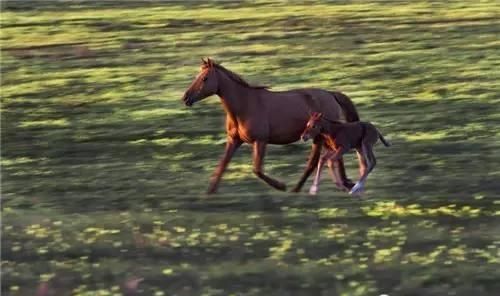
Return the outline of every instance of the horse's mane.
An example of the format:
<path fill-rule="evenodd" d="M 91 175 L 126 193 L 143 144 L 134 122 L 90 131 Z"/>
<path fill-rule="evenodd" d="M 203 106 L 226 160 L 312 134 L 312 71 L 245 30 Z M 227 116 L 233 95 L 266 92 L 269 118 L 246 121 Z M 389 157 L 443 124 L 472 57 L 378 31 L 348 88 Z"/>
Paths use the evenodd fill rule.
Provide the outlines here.
<path fill-rule="evenodd" d="M 222 71 L 226 74 L 234 81 L 246 87 L 247 87 L 255 89 L 265 89 L 269 88 L 268 86 L 258 85 L 252 85 L 250 84 L 246 81 L 239 75 L 228 69 L 217 63 L 213 62 L 212 61 L 211 67 L 214 67 Z"/>

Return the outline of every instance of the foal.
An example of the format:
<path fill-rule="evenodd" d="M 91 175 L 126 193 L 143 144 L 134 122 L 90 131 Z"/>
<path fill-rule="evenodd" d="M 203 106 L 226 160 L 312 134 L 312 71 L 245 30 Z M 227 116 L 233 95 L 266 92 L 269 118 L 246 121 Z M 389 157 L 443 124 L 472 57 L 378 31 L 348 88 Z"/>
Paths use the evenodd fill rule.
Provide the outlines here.
<path fill-rule="evenodd" d="M 342 157 L 342 155 L 352 149 L 356 149 L 360 167 L 360 179 L 349 192 L 351 194 L 357 193 L 363 190 L 367 176 L 372 171 L 376 164 L 376 160 L 373 151 L 373 147 L 379 138 L 386 147 L 391 146 L 373 124 L 361 121 L 344 123 L 327 119 L 323 117 L 321 113 L 314 112 L 311 116 L 301 137 L 304 142 L 319 135 L 323 137 L 328 150 L 319 161 L 315 178 L 309 192 L 311 194 L 317 194 L 319 183 L 322 168 L 326 161 L 330 160 L 334 161 Z M 349 189 L 341 184 L 336 186 L 343 187 L 345 191 Z"/>

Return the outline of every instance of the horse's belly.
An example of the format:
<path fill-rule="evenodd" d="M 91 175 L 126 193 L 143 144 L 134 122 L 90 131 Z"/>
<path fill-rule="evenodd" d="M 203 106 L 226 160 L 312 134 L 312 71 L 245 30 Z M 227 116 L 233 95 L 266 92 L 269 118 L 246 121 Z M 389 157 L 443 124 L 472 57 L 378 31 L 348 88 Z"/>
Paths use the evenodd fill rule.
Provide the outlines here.
<path fill-rule="evenodd" d="M 300 138 L 301 133 L 296 133 L 294 134 L 288 134 L 276 135 L 269 138 L 267 142 L 270 144 L 283 145 L 293 143 L 301 139 Z"/>
<path fill-rule="evenodd" d="M 259 139 L 258 133 L 250 129 L 240 128 L 238 128 L 238 135 L 241 140 L 246 143 L 252 143 Z"/>
<path fill-rule="evenodd" d="M 269 144 L 280 145 L 284 145 L 293 143 L 299 140 L 299 138 L 295 138 L 297 139 L 287 139 L 279 140 L 281 139 L 275 140 L 271 140 L 268 142 Z"/>
<path fill-rule="evenodd" d="M 301 133 L 294 133 L 270 135 L 263 135 L 263 133 L 258 133 L 254 131 L 250 130 L 243 129 L 239 128 L 237 133 L 239 138 L 246 143 L 252 143 L 256 141 L 261 141 L 266 142 L 270 144 L 283 145 L 292 143 L 298 141 L 300 138 Z"/>
<path fill-rule="evenodd" d="M 279 126 L 271 126 L 269 134 L 268 143 L 275 144 L 282 144 L 280 145 L 289 144 L 295 142 L 299 140 L 304 129 L 305 129 L 306 121 L 302 123 L 290 122 L 288 124 L 284 124 Z"/>

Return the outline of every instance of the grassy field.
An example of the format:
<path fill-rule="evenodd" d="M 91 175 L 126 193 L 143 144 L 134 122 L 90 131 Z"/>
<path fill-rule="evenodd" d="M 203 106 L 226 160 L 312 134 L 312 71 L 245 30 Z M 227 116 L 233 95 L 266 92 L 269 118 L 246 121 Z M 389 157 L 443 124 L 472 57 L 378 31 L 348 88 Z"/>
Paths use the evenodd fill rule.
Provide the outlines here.
<path fill-rule="evenodd" d="M 134 290 L 138 295 L 487 295 L 500 291 L 500 76 L 500 20 L 496 1 L 358 1 L 299 2 L 263 1 L 77 1 L 66 3 L 43 1 L 2 1 L 1 29 L 2 223 L 2 295 L 60 295 L 119 295 L 138 278 L 143 279 Z M 204 199 L 209 177 L 225 147 L 224 116 L 218 98 L 210 98 L 188 109 L 179 101 L 205 56 L 212 57 L 252 82 L 270 85 L 276 90 L 311 86 L 343 91 L 355 101 L 362 119 L 374 122 L 394 145 L 389 148 L 377 146 L 378 165 L 368 180 L 365 199 L 353 198 L 336 190 L 326 175 L 318 197 L 274 191 L 253 176 L 249 146 L 239 150 L 221 184 L 219 194 Z M 310 146 L 302 142 L 268 148 L 266 171 L 293 186 L 304 169 Z M 346 158 L 349 176 L 356 177 L 357 169 L 354 154 Z"/>

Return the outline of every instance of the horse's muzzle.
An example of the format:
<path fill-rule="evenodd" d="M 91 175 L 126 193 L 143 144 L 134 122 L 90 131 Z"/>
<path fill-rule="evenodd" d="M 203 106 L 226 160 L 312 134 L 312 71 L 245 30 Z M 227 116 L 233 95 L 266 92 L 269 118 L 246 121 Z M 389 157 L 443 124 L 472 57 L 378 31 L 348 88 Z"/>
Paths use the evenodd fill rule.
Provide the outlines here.
<path fill-rule="evenodd" d="M 193 105 L 194 101 L 191 97 L 187 96 L 184 96 L 182 99 L 185 105 L 189 107 L 191 107 Z"/>
<path fill-rule="evenodd" d="M 307 135 L 302 135 L 301 137 L 302 141 L 307 142 L 309 140 L 309 136 Z"/>

